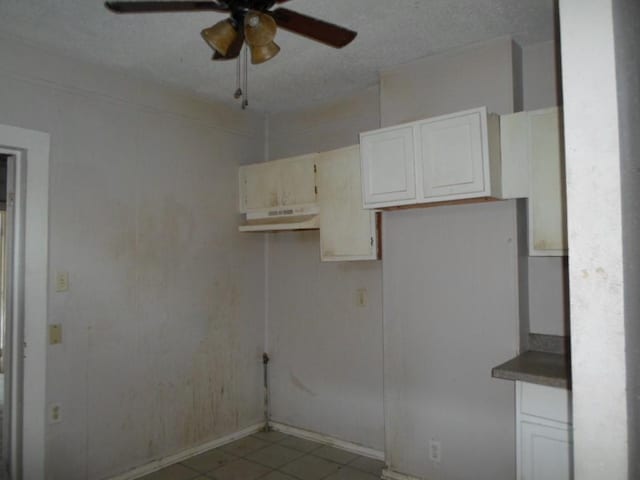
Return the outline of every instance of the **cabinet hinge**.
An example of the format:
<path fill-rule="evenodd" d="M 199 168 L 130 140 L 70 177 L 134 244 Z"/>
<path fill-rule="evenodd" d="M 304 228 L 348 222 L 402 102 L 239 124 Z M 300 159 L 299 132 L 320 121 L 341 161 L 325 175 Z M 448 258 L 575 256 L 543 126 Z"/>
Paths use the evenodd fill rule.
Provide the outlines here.
<path fill-rule="evenodd" d="M 314 173 L 317 173 L 317 166 L 318 165 L 314 164 Z"/>
<path fill-rule="evenodd" d="M 318 194 L 318 187 L 316 186 L 314 186 L 314 190 L 316 195 Z"/>
<path fill-rule="evenodd" d="M 370 237 L 370 243 L 372 247 L 374 244 L 374 238 L 372 237 Z"/>

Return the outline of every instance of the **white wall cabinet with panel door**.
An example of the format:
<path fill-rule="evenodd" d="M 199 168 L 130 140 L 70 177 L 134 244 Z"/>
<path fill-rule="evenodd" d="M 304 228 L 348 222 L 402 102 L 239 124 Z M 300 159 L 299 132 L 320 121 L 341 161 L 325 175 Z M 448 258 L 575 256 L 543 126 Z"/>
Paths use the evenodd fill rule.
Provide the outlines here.
<path fill-rule="evenodd" d="M 240 203 L 239 208 L 241 213 L 249 213 L 253 211 L 260 211 L 278 207 L 312 205 L 316 203 L 315 165 L 317 153 L 243 166 L 239 169 L 240 195 Z"/>
<path fill-rule="evenodd" d="M 562 113 L 561 109 L 555 107 L 546 109 L 501 116 L 501 131 L 502 155 L 507 161 L 524 162 L 528 165 L 529 200 L 528 204 L 529 252 L 530 256 L 561 256 L 567 254 L 566 191 L 565 181 Z"/>
<path fill-rule="evenodd" d="M 349 147 L 322 153 L 317 157 L 317 174 L 318 200 L 320 208 L 320 235 L 321 261 L 329 261 L 373 260 L 379 258 L 379 249 L 377 216 L 375 212 L 363 208 L 360 157 L 360 147 L 356 145 Z"/>
<path fill-rule="evenodd" d="M 364 206 L 368 208 L 382 208 L 488 197 L 515 198 L 527 195 L 524 190 L 504 186 L 522 185 L 521 170 L 503 167 L 500 155 L 499 116 L 488 113 L 484 107 L 453 114 L 423 120 L 402 125 L 364 133 L 360 135 Z M 512 196 L 505 196 L 505 192 Z"/>
<path fill-rule="evenodd" d="M 517 381 L 516 386 L 516 395 L 517 467 L 517 480 L 569 480 L 573 479 L 572 454 L 571 395 L 569 391 L 564 389 L 533 384 Z"/>
<path fill-rule="evenodd" d="M 393 127 L 361 134 L 360 138 L 361 158 L 361 164 L 364 205 L 369 208 L 374 207 L 417 203 L 416 181 L 415 130 L 414 125 L 408 124 L 400 127 Z"/>

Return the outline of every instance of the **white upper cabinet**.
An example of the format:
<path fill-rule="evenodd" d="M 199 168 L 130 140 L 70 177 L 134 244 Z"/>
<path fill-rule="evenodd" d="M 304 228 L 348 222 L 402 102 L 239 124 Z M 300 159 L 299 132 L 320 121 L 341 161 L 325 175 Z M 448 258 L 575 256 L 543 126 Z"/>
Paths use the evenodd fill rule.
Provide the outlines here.
<path fill-rule="evenodd" d="M 499 117 L 487 114 L 485 107 L 419 121 L 394 127 L 363 133 L 360 138 L 362 150 L 361 155 L 363 180 L 364 204 L 366 208 L 380 208 L 495 196 L 492 187 L 500 193 L 500 182 L 509 179 L 501 177 L 500 164 Z"/>
<path fill-rule="evenodd" d="M 413 202 L 416 198 L 415 151 L 415 133 L 412 125 L 400 127 L 395 127 L 373 132 L 363 133 L 361 137 L 363 193 L 365 205 L 390 204 L 396 204 L 400 202 Z"/>
<path fill-rule="evenodd" d="M 378 232 L 375 212 L 363 209 L 362 200 L 360 157 L 360 149 L 357 145 L 320 154 L 317 161 L 317 174 L 318 198 L 320 209 L 320 244 L 322 261 L 371 260 L 378 258 Z"/>
<path fill-rule="evenodd" d="M 472 113 L 421 122 L 418 126 L 420 134 L 420 148 L 419 163 L 422 191 L 424 198 L 438 199 L 465 194 L 489 195 L 488 183 L 484 180 L 489 178 L 489 162 L 483 160 L 488 156 L 486 142 L 483 145 L 483 137 L 486 137 L 486 125 L 481 111 Z"/>
<path fill-rule="evenodd" d="M 240 194 L 240 212 L 244 213 L 294 205 L 307 205 L 316 203 L 315 165 L 317 154 L 311 154 L 302 156 L 243 166 L 239 170 Z"/>
<path fill-rule="evenodd" d="M 533 256 L 559 256 L 567 254 L 566 192 L 565 181 L 563 135 L 561 111 L 559 107 L 501 116 L 502 144 L 502 156 L 515 163 L 526 164 L 528 169 L 528 198 L 529 254 Z"/>

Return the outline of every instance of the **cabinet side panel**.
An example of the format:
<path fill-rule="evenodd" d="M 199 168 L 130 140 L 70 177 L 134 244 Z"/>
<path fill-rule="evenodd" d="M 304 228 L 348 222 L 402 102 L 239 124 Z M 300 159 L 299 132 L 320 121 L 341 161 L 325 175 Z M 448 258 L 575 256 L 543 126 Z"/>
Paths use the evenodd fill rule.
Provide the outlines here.
<path fill-rule="evenodd" d="M 529 197 L 529 151 L 528 128 L 528 115 L 525 111 L 521 113 L 500 116 L 500 135 L 501 181 L 499 198 L 522 198 Z"/>
<path fill-rule="evenodd" d="M 558 108 L 530 114 L 529 123 L 531 162 L 531 172 L 530 227 L 532 236 L 530 246 L 539 254 L 560 255 L 567 250 L 565 184 L 563 150 L 561 140 L 561 124 Z"/>

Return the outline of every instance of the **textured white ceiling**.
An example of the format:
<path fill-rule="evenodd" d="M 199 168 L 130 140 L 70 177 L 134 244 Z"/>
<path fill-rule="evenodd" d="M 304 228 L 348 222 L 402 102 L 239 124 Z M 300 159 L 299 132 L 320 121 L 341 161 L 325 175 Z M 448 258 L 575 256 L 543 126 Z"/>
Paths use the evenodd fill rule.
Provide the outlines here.
<path fill-rule="evenodd" d="M 512 35 L 522 45 L 553 39 L 555 0 L 291 0 L 285 7 L 348 27 L 360 33 L 355 41 L 342 50 L 336 50 L 284 31 L 279 31 L 276 41 L 282 49 L 279 55 L 265 64 L 249 67 L 250 109 L 272 112 L 291 110 L 341 97 L 376 83 L 378 71 L 444 50 L 505 35 Z M 211 49 L 201 40 L 199 31 L 225 17 L 217 13 L 184 13 L 115 15 L 104 8 L 101 0 L 0 0 L 0 31 L 75 58 L 125 70 L 138 77 L 149 78 L 223 102 L 235 103 L 231 97 L 235 88 L 236 62 L 211 62 Z"/>

